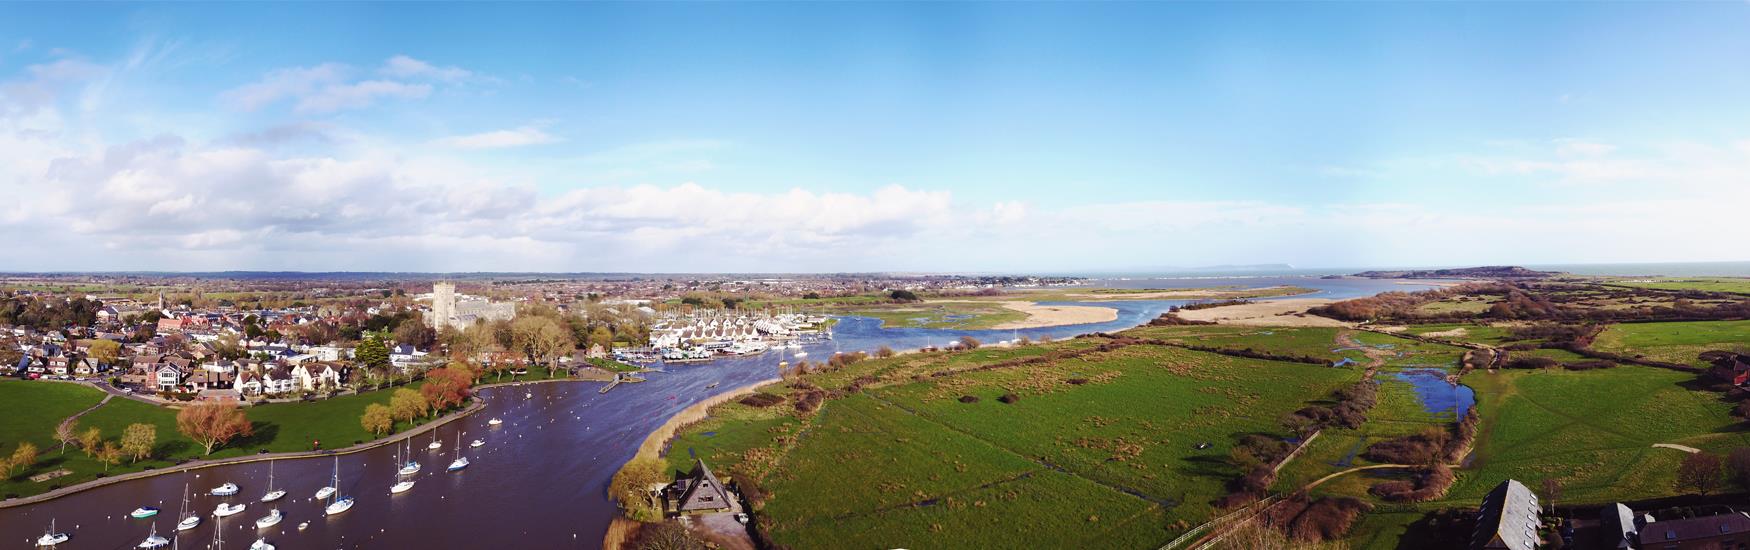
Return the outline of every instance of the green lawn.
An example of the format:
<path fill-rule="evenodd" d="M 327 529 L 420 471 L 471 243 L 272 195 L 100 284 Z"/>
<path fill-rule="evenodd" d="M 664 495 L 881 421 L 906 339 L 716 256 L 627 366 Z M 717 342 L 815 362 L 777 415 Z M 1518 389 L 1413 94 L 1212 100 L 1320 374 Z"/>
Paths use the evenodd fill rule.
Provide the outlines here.
<path fill-rule="evenodd" d="M 1750 294 L 1750 278 L 1734 277 L 1709 277 L 1691 278 L 1663 277 L 1662 278 L 1612 281 L 1608 284 L 1614 285 L 1663 290 L 1694 290 L 1716 292 L 1724 292 L 1742 294 Z"/>
<path fill-rule="evenodd" d="M 1632 356 L 1644 356 L 1651 359 L 1673 363 L 1706 366 L 1697 356 L 1702 352 L 1712 350 L 1744 350 L 1750 347 L 1750 320 L 1735 321 L 1716 321 L 1641 323 L 1625 323 L 1613 325 L 1600 334 L 1593 345 L 1593 349 Z"/>
<path fill-rule="evenodd" d="M 127 461 L 108 469 L 107 475 L 173 466 L 179 460 L 234 457 L 255 454 L 264 449 L 270 452 L 310 451 L 313 441 L 321 441 L 323 448 L 341 448 L 375 438 L 359 424 L 364 408 L 371 403 L 387 404 L 393 391 L 384 390 L 311 402 L 266 404 L 244 409 L 254 426 L 254 434 L 218 449 L 209 457 L 203 456 L 204 449 L 176 431 L 176 410 L 118 397 L 79 419 L 79 430 L 97 426 L 107 440 L 117 440 L 128 424 L 147 423 L 157 427 L 157 443 L 154 457 L 134 464 Z M 101 391 L 69 384 L 5 382 L 0 384 L 0 412 L 7 420 L 0 427 L 9 442 L 20 436 L 28 436 L 47 452 L 53 445 L 53 430 L 58 421 L 101 400 Z M 0 494 L 30 495 L 90 480 L 105 472 L 104 465 L 75 448 L 64 453 L 46 453 L 37 466 L 0 484 Z M 27 476 L 61 468 L 74 473 L 42 484 L 29 481 Z M 400 423 L 397 432 L 416 424 Z M 2 450 L 9 453 L 14 444 L 8 443 Z M 530 375 L 544 377 L 544 369 Z"/>
<path fill-rule="evenodd" d="M 992 303 L 964 302 L 940 302 L 862 307 L 846 310 L 847 314 L 871 317 L 882 320 L 884 328 L 926 328 L 971 330 L 991 328 L 1006 323 L 1026 320 L 1028 314 Z"/>

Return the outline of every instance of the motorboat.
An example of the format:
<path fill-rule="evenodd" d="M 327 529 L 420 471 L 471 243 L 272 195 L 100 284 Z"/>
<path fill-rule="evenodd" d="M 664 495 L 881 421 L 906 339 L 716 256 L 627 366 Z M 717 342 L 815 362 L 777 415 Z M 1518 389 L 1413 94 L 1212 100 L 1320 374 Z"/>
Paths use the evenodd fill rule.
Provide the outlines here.
<path fill-rule="evenodd" d="M 489 420 L 488 424 L 492 426 L 496 426 L 502 424 L 502 420 L 496 417 Z"/>
<path fill-rule="evenodd" d="M 226 517 L 240 513 L 246 509 L 246 505 L 240 504 L 222 503 L 215 508 L 213 515 L 216 517 Z"/>
<path fill-rule="evenodd" d="M 275 546 L 267 542 L 262 538 L 258 538 L 249 548 L 252 550 L 274 550 Z"/>
<path fill-rule="evenodd" d="M 239 487 L 233 483 L 228 482 L 211 490 L 209 495 L 216 496 L 229 496 L 236 495 L 239 491 Z"/>
<path fill-rule="evenodd" d="M 279 523 L 283 520 L 283 514 L 276 508 L 271 510 L 268 515 L 258 519 L 255 523 L 258 529 L 270 527 Z"/>
<path fill-rule="evenodd" d="M 56 531 L 53 518 L 51 520 L 51 526 L 43 535 L 36 540 L 36 545 L 40 547 L 52 547 L 66 542 L 71 538 L 68 534 Z"/>
<path fill-rule="evenodd" d="M 481 447 L 485 444 L 483 440 L 477 439 L 470 442 L 470 447 L 475 448 Z"/>
<path fill-rule="evenodd" d="M 329 504 L 325 508 L 325 515 L 331 516 L 339 514 L 351 509 L 354 504 L 354 499 L 350 497 L 342 497 Z"/>
<path fill-rule="evenodd" d="M 137 519 L 142 519 L 152 517 L 158 514 L 160 510 L 158 508 L 147 506 L 143 506 L 133 510 L 130 514 L 130 517 Z"/>
<path fill-rule="evenodd" d="M 149 550 L 163 548 L 170 545 L 170 540 L 165 537 L 156 534 L 155 523 L 148 537 L 140 543 L 136 545 L 136 548 Z"/>
<path fill-rule="evenodd" d="M 390 494 L 397 494 L 405 492 L 414 488 L 415 482 L 411 480 L 403 480 L 393 485 L 390 489 Z"/>

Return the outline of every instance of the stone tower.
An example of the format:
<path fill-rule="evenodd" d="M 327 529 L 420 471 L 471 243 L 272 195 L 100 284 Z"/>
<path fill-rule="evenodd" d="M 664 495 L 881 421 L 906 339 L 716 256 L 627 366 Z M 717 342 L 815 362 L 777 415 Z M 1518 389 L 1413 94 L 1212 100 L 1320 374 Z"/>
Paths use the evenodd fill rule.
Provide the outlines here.
<path fill-rule="evenodd" d="M 431 327 L 440 328 L 449 324 L 455 313 L 455 287 L 453 283 L 447 282 L 435 282 L 433 286 L 432 313 Z"/>

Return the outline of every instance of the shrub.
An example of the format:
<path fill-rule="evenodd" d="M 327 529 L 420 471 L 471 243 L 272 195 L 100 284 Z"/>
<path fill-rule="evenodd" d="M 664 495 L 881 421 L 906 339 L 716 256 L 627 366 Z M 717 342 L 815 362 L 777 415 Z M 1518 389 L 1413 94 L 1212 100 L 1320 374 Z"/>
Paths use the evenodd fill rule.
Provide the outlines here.
<path fill-rule="evenodd" d="M 1374 485 L 1368 492 L 1385 500 L 1395 502 L 1422 502 L 1442 497 L 1456 478 L 1450 468 L 1443 464 L 1437 464 L 1418 475 L 1414 480 L 1402 481 L 1390 481 Z"/>
<path fill-rule="evenodd" d="M 979 397 L 971 395 L 964 395 L 959 398 L 960 403 L 976 403 L 980 401 Z"/>
<path fill-rule="evenodd" d="M 753 407 L 762 408 L 769 407 L 784 402 L 784 398 L 779 396 L 765 393 L 756 393 L 738 400 L 741 404 Z"/>
<path fill-rule="evenodd" d="M 997 400 L 1006 404 L 1011 404 L 1017 402 L 1020 398 L 1017 394 L 1013 393 L 1007 393 L 1002 396 Z"/>

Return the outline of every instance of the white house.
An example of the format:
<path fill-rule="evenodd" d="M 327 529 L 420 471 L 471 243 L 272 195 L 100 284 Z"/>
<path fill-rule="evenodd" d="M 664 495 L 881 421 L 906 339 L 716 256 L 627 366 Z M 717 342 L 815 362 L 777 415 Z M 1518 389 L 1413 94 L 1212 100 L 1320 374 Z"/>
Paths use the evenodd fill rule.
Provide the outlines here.
<path fill-rule="evenodd" d="M 292 368 L 291 374 L 298 387 L 307 391 L 314 391 L 320 388 L 334 388 L 339 386 L 342 381 L 340 370 L 331 364 L 318 362 L 299 364 Z"/>

